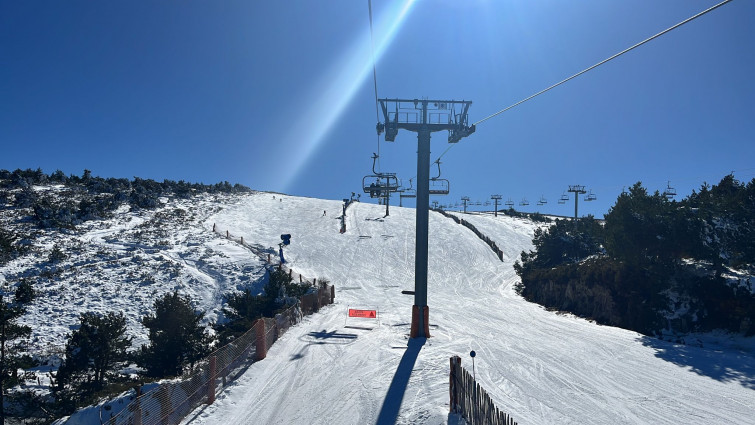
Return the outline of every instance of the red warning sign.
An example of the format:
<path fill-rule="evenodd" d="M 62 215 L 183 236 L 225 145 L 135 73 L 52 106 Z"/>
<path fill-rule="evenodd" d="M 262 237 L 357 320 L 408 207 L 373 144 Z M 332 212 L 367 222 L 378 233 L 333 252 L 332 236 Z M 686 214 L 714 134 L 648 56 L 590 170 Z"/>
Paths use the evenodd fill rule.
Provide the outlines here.
<path fill-rule="evenodd" d="M 349 309 L 348 313 L 349 317 L 370 318 L 376 318 L 376 310 L 367 310 Z"/>

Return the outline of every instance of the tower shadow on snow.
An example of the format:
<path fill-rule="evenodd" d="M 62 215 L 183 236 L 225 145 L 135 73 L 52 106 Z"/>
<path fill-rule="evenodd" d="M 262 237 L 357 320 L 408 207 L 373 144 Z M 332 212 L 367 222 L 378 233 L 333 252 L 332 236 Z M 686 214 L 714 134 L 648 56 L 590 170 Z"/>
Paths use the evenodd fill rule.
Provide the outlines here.
<path fill-rule="evenodd" d="M 290 360 L 298 360 L 304 357 L 305 353 L 311 345 L 337 344 L 341 345 L 350 344 L 356 341 L 358 337 L 358 334 L 348 333 L 342 333 L 335 331 L 328 331 L 324 330 L 317 332 L 310 332 L 307 334 L 299 337 L 299 340 L 306 343 L 302 349 L 299 352 L 292 355 Z"/>
<path fill-rule="evenodd" d="M 420 351 L 426 342 L 426 338 L 413 338 L 409 339 L 407 348 L 399 364 L 384 400 L 383 404 L 376 423 L 378 425 L 392 425 L 396 423 L 399 413 L 401 404 L 410 378 Z"/>

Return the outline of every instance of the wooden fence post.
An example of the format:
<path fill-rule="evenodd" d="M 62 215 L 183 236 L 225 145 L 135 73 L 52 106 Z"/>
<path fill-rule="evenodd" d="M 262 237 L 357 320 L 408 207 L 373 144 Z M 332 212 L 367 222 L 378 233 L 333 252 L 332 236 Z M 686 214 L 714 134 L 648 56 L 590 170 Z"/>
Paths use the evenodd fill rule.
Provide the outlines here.
<path fill-rule="evenodd" d="M 209 380 L 208 387 L 207 404 L 210 405 L 214 403 L 215 399 L 216 384 L 217 364 L 217 357 L 212 355 L 209 359 Z"/>
<path fill-rule="evenodd" d="M 454 356 L 450 358 L 450 380 L 449 384 L 450 402 L 450 413 L 458 413 L 458 393 L 456 380 L 457 368 L 461 363 L 461 358 L 458 356 Z"/>
<path fill-rule="evenodd" d="M 256 340 L 255 339 L 256 347 L 256 355 L 255 360 L 259 361 L 266 357 L 266 342 L 265 327 L 265 323 L 263 319 L 258 319 L 254 324 Z"/>
<path fill-rule="evenodd" d="M 134 412 L 134 425 L 142 425 L 142 415 L 140 403 L 140 398 L 142 393 L 140 384 L 136 389 L 136 394 Z"/>
<path fill-rule="evenodd" d="M 156 397 L 160 405 L 160 424 L 167 424 L 170 415 L 173 411 L 172 401 L 171 400 L 168 386 L 171 384 L 161 384 L 158 388 L 156 393 Z"/>
<path fill-rule="evenodd" d="M 331 285 L 330 288 L 330 304 L 332 304 L 334 303 L 335 293 L 334 285 Z"/>

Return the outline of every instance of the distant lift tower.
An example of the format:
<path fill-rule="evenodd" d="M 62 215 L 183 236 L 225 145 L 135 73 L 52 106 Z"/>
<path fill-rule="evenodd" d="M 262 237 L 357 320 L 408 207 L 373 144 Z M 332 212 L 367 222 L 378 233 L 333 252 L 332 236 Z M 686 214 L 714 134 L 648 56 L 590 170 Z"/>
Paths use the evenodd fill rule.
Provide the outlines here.
<path fill-rule="evenodd" d="M 494 200 L 495 208 L 494 216 L 497 217 L 498 205 L 499 200 L 503 199 L 501 195 L 491 195 L 491 199 L 493 199 Z"/>
<path fill-rule="evenodd" d="M 429 222 L 430 147 L 431 133 L 448 130 L 448 143 L 456 143 L 476 130 L 474 125 L 469 125 L 467 112 L 472 102 L 468 101 L 413 99 L 379 99 L 384 121 L 377 124 L 378 136 L 385 131 L 385 141 L 394 142 L 399 128 L 418 133 L 416 220 L 415 290 L 415 303 L 412 310 L 411 338 L 429 338 L 429 317 L 427 301 L 428 238 Z"/>
<path fill-rule="evenodd" d="M 569 189 L 568 192 L 571 192 L 575 194 L 575 216 L 574 214 L 575 221 L 578 217 L 578 199 L 580 194 L 584 194 L 587 193 L 585 189 L 585 186 L 581 185 L 569 185 Z"/>
<path fill-rule="evenodd" d="M 466 215 L 467 211 L 467 206 L 469 202 L 470 204 L 470 198 L 466 196 L 464 196 L 461 198 L 463 205 L 463 211 Z"/>

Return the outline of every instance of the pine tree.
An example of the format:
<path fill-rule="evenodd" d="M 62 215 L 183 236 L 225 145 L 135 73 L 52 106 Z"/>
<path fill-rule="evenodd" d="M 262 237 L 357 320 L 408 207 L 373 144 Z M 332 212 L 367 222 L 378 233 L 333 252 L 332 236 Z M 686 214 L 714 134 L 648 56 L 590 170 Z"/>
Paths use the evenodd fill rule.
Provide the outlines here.
<path fill-rule="evenodd" d="M 147 374 L 154 377 L 175 376 L 182 374 L 184 366 L 188 364 L 192 367 L 195 362 L 208 354 L 212 340 L 200 323 L 204 317 L 204 313 L 195 311 L 188 296 L 182 296 L 175 292 L 166 294 L 154 302 L 155 314 L 146 316 L 142 319 L 142 323 L 149 329 L 150 346 L 141 346 L 141 350 L 138 363 L 147 370 Z"/>
<path fill-rule="evenodd" d="M 17 243 L 18 237 L 4 229 L 0 229 L 0 264 L 3 264 L 10 260 L 15 256 L 18 251 Z"/>
<path fill-rule="evenodd" d="M 63 365 L 59 368 L 57 378 L 57 386 L 59 391 L 70 385 L 72 389 L 81 394 L 86 395 L 103 388 L 105 383 L 107 374 L 127 358 L 126 350 L 130 347 L 132 338 L 126 337 L 126 320 L 123 313 L 110 312 L 103 316 L 92 312 L 80 314 L 80 327 L 69 335 L 65 350 L 65 359 Z"/>
<path fill-rule="evenodd" d="M 32 284 L 28 279 L 22 278 L 19 283 L 16 289 L 14 296 L 14 301 L 19 304 L 27 304 L 33 301 L 36 297 L 37 293 Z"/>
<path fill-rule="evenodd" d="M 556 220 L 555 224 L 546 229 L 540 228 L 535 229 L 533 241 L 535 251 L 525 252 L 521 254 L 522 261 L 515 264 L 515 269 L 520 276 L 528 270 L 539 268 L 551 268 L 564 264 L 577 263 L 592 255 L 601 253 L 603 238 L 601 225 L 591 216 L 574 220 Z"/>
<path fill-rule="evenodd" d="M 25 313 L 25 309 L 21 304 L 13 303 L 6 303 L 4 297 L 0 294 L 0 425 L 5 424 L 5 419 L 4 400 L 6 387 L 16 380 L 17 361 L 17 357 L 14 352 L 15 346 L 14 341 L 30 336 L 31 330 L 28 326 L 18 324 L 17 320 Z"/>

